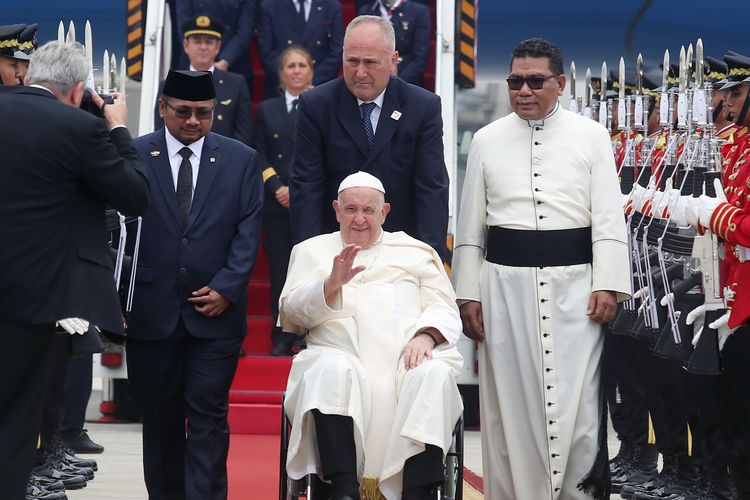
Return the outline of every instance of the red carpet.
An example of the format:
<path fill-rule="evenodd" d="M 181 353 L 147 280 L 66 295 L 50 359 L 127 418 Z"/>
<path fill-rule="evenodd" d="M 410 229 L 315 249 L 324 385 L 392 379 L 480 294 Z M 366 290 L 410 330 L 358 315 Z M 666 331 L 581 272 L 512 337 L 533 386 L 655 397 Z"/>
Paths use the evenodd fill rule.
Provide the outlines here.
<path fill-rule="evenodd" d="M 231 434 L 229 456 L 227 465 L 228 469 L 228 481 L 229 491 L 228 500 L 272 500 L 278 498 L 279 474 L 279 436 L 259 435 Z"/>

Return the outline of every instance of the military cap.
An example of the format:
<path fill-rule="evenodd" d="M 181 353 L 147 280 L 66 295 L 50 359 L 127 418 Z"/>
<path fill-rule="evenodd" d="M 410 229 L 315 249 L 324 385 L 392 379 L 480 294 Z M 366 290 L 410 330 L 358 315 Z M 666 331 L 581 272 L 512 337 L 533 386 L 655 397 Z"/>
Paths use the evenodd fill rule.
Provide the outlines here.
<path fill-rule="evenodd" d="M 25 24 L 14 24 L 10 25 L 0 26 L 0 55 L 9 57 L 13 57 L 18 49 L 19 43 L 18 38 L 20 34 L 26 26 Z"/>
<path fill-rule="evenodd" d="M 223 31 L 223 26 L 222 24 L 206 15 L 199 15 L 189 19 L 182 27 L 183 29 L 183 37 L 200 36 L 214 37 L 221 40 Z"/>
<path fill-rule="evenodd" d="M 724 57 L 727 67 L 727 74 L 726 83 L 719 90 L 727 90 L 746 81 L 750 75 L 750 58 L 746 56 L 736 53 L 729 54 L 728 52 Z"/>
<path fill-rule="evenodd" d="M 162 94 L 166 96 L 188 101 L 204 101 L 216 98 L 212 72 L 179 70 L 170 70 L 163 86 Z"/>
<path fill-rule="evenodd" d="M 19 45 L 13 57 L 17 59 L 25 60 L 29 60 L 38 46 L 37 38 L 36 38 L 38 26 L 35 22 L 34 24 L 27 25 L 19 35 L 18 38 Z"/>
<path fill-rule="evenodd" d="M 710 56 L 706 56 L 704 65 L 706 77 L 705 79 L 706 83 L 715 84 L 722 82 L 727 76 L 727 66 L 725 62 L 719 59 Z"/>

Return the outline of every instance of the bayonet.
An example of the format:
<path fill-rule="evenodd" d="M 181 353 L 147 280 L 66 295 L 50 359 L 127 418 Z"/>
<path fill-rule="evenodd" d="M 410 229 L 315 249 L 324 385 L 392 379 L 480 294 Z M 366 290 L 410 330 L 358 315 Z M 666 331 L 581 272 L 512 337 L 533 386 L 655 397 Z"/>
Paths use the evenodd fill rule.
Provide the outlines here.
<path fill-rule="evenodd" d="M 65 42 L 65 31 L 64 24 L 62 20 L 61 19 L 58 25 L 58 35 L 57 40 L 62 43 Z"/>
<path fill-rule="evenodd" d="M 108 51 L 105 49 L 103 57 L 102 78 L 102 85 L 103 93 L 109 93 L 110 85 L 111 84 L 110 79 L 110 70 L 109 66 L 110 62 Z"/>
<path fill-rule="evenodd" d="M 580 109 L 579 102 L 576 97 L 576 72 L 575 63 L 576 62 L 572 61 L 570 67 L 570 91 L 571 95 L 570 104 L 570 111 L 580 114 Z"/>
<path fill-rule="evenodd" d="M 685 129 L 688 127 L 687 118 L 688 103 L 686 94 L 688 79 L 687 54 L 683 45 L 680 50 L 679 61 L 678 90 L 678 113 L 677 118 L 678 124 L 678 128 Z"/>
<path fill-rule="evenodd" d="M 114 52 L 110 59 L 110 87 L 105 93 L 110 93 L 113 91 L 118 91 L 117 82 L 117 63 L 116 58 Z"/>
<path fill-rule="evenodd" d="M 695 88 L 693 96 L 693 111 L 692 115 L 695 122 L 699 127 L 705 127 L 708 122 L 708 98 L 706 89 L 704 87 L 704 52 L 702 39 L 699 38 L 696 43 L 696 49 L 695 56 L 696 60 L 695 69 Z"/>
<path fill-rule="evenodd" d="M 636 60 L 635 85 L 634 121 L 634 127 L 637 131 L 643 129 L 645 120 L 643 114 L 644 107 L 643 102 L 643 58 L 641 53 L 639 53 Z"/>
<path fill-rule="evenodd" d="M 591 83 L 592 76 L 591 75 L 591 69 L 587 67 L 586 74 L 585 85 L 583 97 L 583 115 L 589 118 L 592 118 L 591 99 L 591 95 L 593 91 Z"/>
<path fill-rule="evenodd" d="M 686 70 L 687 68 L 686 76 L 688 87 L 689 88 L 690 81 L 693 70 L 693 65 L 694 61 L 693 60 L 694 52 L 692 43 L 690 43 L 687 49 L 686 54 Z"/>
<path fill-rule="evenodd" d="M 626 93 L 625 64 L 624 59 L 622 56 L 619 61 L 618 74 L 619 91 L 618 94 L 618 120 L 617 126 L 619 130 L 624 130 L 627 125 L 626 116 L 627 112 L 626 99 Z"/>
<path fill-rule="evenodd" d="M 668 48 L 664 54 L 662 66 L 662 77 L 660 107 L 659 111 L 660 121 L 660 127 L 666 127 L 670 125 L 668 116 L 669 114 L 670 102 L 668 90 L 669 84 L 668 80 L 670 65 L 670 58 Z"/>
<path fill-rule="evenodd" d="M 606 128 L 608 125 L 607 98 L 606 94 L 607 90 L 607 81 L 608 75 L 606 62 L 603 61 L 601 71 L 601 86 L 600 93 L 599 116 L 599 123 Z"/>
<path fill-rule="evenodd" d="M 75 42 L 76 40 L 76 34 L 74 22 L 71 20 L 69 24 L 69 28 L 67 34 L 66 41 L 69 42 Z"/>
<path fill-rule="evenodd" d="M 123 56 L 120 61 L 120 70 L 119 85 L 118 90 L 124 97 L 126 93 L 127 69 L 126 61 Z"/>
<path fill-rule="evenodd" d="M 85 40 L 85 47 L 86 57 L 89 69 L 89 72 L 86 83 L 86 87 L 92 90 L 95 90 L 95 86 L 93 64 L 93 39 L 91 25 L 87 19 L 85 26 L 84 38 Z"/>

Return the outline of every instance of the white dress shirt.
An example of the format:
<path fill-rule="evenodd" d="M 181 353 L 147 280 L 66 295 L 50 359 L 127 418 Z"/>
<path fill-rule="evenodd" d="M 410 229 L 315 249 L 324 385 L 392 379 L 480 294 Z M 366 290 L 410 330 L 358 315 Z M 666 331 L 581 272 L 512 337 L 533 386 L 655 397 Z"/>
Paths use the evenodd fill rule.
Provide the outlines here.
<path fill-rule="evenodd" d="M 303 4 L 305 11 L 305 20 L 308 20 L 311 8 L 311 0 L 305 0 Z M 296 0 L 291 0 L 294 6 L 295 10 L 295 11 L 299 12 L 299 2 Z"/>
<path fill-rule="evenodd" d="M 179 152 L 185 145 L 173 136 L 165 126 L 167 149 L 175 191 L 177 187 L 177 181 L 179 169 L 182 161 L 182 157 Z M 201 137 L 200 139 L 186 146 L 194 153 L 189 158 L 192 168 L 193 180 L 192 184 L 194 193 L 197 180 L 203 144 L 205 137 Z"/>

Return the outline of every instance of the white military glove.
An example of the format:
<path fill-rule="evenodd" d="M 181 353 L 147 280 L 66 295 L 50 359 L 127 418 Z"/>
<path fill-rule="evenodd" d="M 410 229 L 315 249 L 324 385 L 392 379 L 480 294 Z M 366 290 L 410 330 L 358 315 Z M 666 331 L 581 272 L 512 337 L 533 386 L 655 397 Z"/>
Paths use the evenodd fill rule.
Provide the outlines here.
<path fill-rule="evenodd" d="M 89 327 L 89 321 L 79 318 L 66 318 L 57 321 L 57 325 L 64 329 L 68 333 L 72 335 L 77 334 L 82 335 L 88 331 Z"/>
<path fill-rule="evenodd" d="M 686 320 L 686 325 L 693 325 L 694 331 L 695 333 L 692 342 L 693 346 L 696 346 L 702 333 L 705 320 L 706 312 L 724 309 L 724 304 L 720 303 L 715 303 L 711 304 L 703 304 L 697 307 L 688 313 Z M 714 324 L 718 323 L 719 319 L 708 326 L 712 328 Z"/>
<path fill-rule="evenodd" d="M 666 219 L 668 218 L 673 206 L 679 197 L 680 194 L 678 190 L 672 188 L 672 180 L 668 179 L 666 182 L 664 191 L 656 191 L 653 198 L 653 207 L 652 209 L 654 217 L 660 219 Z"/>
<path fill-rule="evenodd" d="M 699 199 L 691 196 L 682 197 L 685 201 L 685 217 L 686 223 L 694 227 L 698 228 L 700 209 L 700 204 Z"/>
<path fill-rule="evenodd" d="M 704 194 L 698 198 L 698 214 L 699 222 L 705 229 L 709 228 L 712 214 L 718 205 L 722 203 L 726 203 L 727 199 L 723 190 L 720 179 L 714 179 L 714 186 L 716 193 L 716 197 L 710 197 Z"/>
<path fill-rule="evenodd" d="M 728 326 L 729 316 L 730 318 L 731 311 L 727 311 L 723 316 L 708 325 L 711 328 L 717 330 L 718 336 L 718 344 L 720 352 L 723 348 L 725 343 L 729 336 L 733 334 L 734 330 Z"/>

